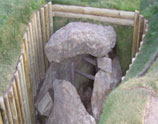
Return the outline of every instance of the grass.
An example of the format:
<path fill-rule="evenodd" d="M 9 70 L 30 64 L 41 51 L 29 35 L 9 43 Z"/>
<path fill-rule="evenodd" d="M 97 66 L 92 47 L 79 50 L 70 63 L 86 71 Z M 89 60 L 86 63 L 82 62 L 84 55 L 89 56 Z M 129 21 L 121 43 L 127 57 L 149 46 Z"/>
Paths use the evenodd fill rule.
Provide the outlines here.
<path fill-rule="evenodd" d="M 46 0 L 48 1 L 52 1 L 52 3 L 59 4 L 75 5 L 84 6 L 89 6 L 101 8 L 108 8 L 121 10 L 125 10 L 130 11 L 139 10 L 140 4 L 140 0 Z"/>
<path fill-rule="evenodd" d="M 138 73 L 142 71 L 144 67 L 148 64 L 154 54 L 158 49 L 158 22 L 157 24 L 158 15 L 157 10 L 158 12 L 158 3 L 153 3 L 153 6 L 149 4 L 153 2 L 150 0 L 149 3 L 147 4 L 143 4 L 147 6 L 146 7 L 142 7 L 141 12 L 142 13 L 150 20 L 149 31 L 146 37 L 146 41 L 136 60 L 131 68 L 129 72 L 126 76 L 126 80 L 117 88 L 109 95 L 104 105 L 104 107 L 102 115 L 99 124 L 141 124 L 143 123 L 145 108 L 146 110 L 146 104 L 149 100 L 149 97 L 157 94 L 158 92 L 158 60 L 155 62 L 145 76 L 138 78 L 136 77 Z M 144 2 L 144 0 L 141 1 Z"/>
<path fill-rule="evenodd" d="M 99 124 L 142 124 L 144 119 L 144 114 L 146 107 L 148 100 L 149 102 L 149 97 L 157 94 L 158 92 L 158 78 L 157 80 L 158 74 L 158 61 L 156 61 L 152 66 L 149 71 L 144 77 L 138 78 L 133 78 L 128 80 L 127 82 L 122 84 L 110 94 L 106 100 L 101 118 Z"/>
<path fill-rule="evenodd" d="M 7 85 L 9 84 L 13 74 L 15 70 L 15 68 L 18 58 L 20 54 L 20 48 L 22 39 L 25 29 L 26 25 L 30 19 L 31 14 L 41 6 L 45 1 L 43 0 L 0 0 L 0 95 L 5 90 Z"/>
<path fill-rule="evenodd" d="M 148 18 L 150 22 L 149 27 L 149 31 L 146 37 L 146 41 L 142 48 L 142 49 L 136 60 L 131 68 L 129 72 L 126 76 L 126 80 L 127 80 L 136 76 L 137 76 L 138 73 L 142 71 L 144 67 L 148 64 L 154 54 L 158 49 L 158 22 L 157 24 L 158 16 L 158 3 L 156 3 L 152 6 L 147 7 L 149 8 L 145 8 L 145 10 L 142 10 L 142 13 L 144 13 L 144 15 Z"/>

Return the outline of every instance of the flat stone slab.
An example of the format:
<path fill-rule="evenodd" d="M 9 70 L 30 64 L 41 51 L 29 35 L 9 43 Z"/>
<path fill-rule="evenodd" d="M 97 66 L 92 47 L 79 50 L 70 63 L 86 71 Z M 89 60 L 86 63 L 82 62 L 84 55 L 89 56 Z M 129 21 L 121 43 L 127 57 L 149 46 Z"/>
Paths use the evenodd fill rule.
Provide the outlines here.
<path fill-rule="evenodd" d="M 105 26 L 94 24 L 79 22 L 71 22 L 57 31 L 53 34 L 48 42 L 45 47 L 45 52 L 47 57 L 50 62 L 54 62 L 53 61 L 58 63 L 64 60 L 65 59 L 77 56 L 77 55 L 88 54 L 89 54 L 96 57 L 102 57 L 108 54 L 112 49 L 115 45 L 116 41 L 116 33 L 112 26 Z"/>
<path fill-rule="evenodd" d="M 104 57 L 100 57 L 102 58 L 97 58 L 97 60 L 98 68 L 99 68 L 104 71 L 110 73 L 112 73 L 112 60 L 110 58 Z"/>
<path fill-rule="evenodd" d="M 89 114 L 86 110 L 75 88 L 70 82 L 63 80 L 56 80 L 53 82 L 54 96 L 54 103 L 53 110 L 50 115 L 48 120 L 47 120 L 46 124 L 96 124 L 95 119 L 90 115 Z"/>

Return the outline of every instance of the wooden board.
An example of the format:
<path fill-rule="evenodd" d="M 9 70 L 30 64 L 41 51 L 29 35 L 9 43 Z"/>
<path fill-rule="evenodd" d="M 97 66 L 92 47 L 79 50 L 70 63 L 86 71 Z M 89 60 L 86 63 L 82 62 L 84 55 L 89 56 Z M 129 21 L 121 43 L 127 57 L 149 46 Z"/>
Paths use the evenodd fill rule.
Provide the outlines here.
<path fill-rule="evenodd" d="M 7 115 L 7 111 L 5 106 L 4 99 L 1 95 L 0 98 L 0 103 L 1 115 L 2 119 L 4 123 L 4 124 L 8 124 L 9 122 Z"/>
<path fill-rule="evenodd" d="M 54 11 L 53 14 L 54 12 L 54 16 L 61 17 L 71 18 L 75 18 L 80 19 L 80 18 L 84 19 L 88 19 L 92 20 L 106 23 L 111 24 L 121 25 L 128 26 L 132 26 L 134 25 L 134 21 L 133 20 L 125 19 L 118 18 L 106 17 L 91 15 L 81 14 L 77 14 L 65 12 L 60 12 Z"/>
<path fill-rule="evenodd" d="M 124 11 L 117 10 L 107 9 L 96 8 L 88 7 L 73 6 L 67 5 L 63 5 L 53 4 L 52 6 L 52 10 L 55 11 L 62 12 L 66 12 L 80 14 L 92 15 L 99 16 L 109 17 L 118 18 L 129 19 L 133 20 L 134 18 L 134 12 Z"/>

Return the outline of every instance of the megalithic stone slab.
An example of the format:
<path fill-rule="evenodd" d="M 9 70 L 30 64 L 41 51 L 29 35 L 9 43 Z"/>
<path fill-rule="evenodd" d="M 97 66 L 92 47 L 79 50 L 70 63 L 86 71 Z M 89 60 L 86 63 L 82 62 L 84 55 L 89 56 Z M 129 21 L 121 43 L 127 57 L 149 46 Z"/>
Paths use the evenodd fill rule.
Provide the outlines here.
<path fill-rule="evenodd" d="M 102 57 L 108 54 L 112 49 L 115 45 L 116 41 L 116 33 L 112 26 L 105 26 L 94 24 L 87 23 L 81 22 L 71 22 L 57 31 L 53 34 L 48 42 L 45 47 L 45 52 L 47 57 L 50 62 L 58 62 L 58 63 L 65 59 L 73 57 L 79 55 L 85 54 L 89 54 L 96 57 Z"/>
<path fill-rule="evenodd" d="M 48 120 L 47 120 L 46 124 L 96 124 L 95 119 L 90 115 L 89 114 L 86 110 L 84 106 L 81 101 L 80 97 L 77 92 L 75 88 L 70 82 L 62 80 L 56 80 L 53 82 L 54 98 L 54 103 L 53 110 L 50 115 Z"/>

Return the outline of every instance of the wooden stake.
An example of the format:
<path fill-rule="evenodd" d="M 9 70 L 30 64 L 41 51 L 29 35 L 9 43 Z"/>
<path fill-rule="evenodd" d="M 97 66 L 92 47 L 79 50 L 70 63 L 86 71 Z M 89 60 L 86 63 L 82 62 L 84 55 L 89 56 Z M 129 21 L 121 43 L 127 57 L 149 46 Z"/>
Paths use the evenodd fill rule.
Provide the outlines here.
<path fill-rule="evenodd" d="M 19 109 L 21 110 L 21 114 L 22 118 L 24 124 L 26 124 L 26 119 L 25 116 L 26 118 L 25 112 L 23 100 L 22 95 L 22 93 L 21 89 L 22 91 L 20 84 L 20 79 L 18 71 L 16 71 L 15 74 L 15 78 L 17 90 L 19 101 L 20 106 Z"/>
<path fill-rule="evenodd" d="M 144 21 L 144 16 L 140 15 L 139 20 L 139 24 L 137 25 L 139 25 L 138 29 L 138 33 L 137 44 L 137 51 L 135 52 L 138 52 L 139 51 L 140 43 L 142 40 L 143 31 Z"/>
<path fill-rule="evenodd" d="M 14 78 L 14 82 L 12 84 L 14 94 L 15 98 L 15 100 L 17 111 L 17 115 L 19 120 L 19 124 L 22 124 L 23 122 L 23 120 L 21 119 L 23 119 L 21 111 L 21 110 L 20 106 L 21 108 L 20 104 L 20 100 L 18 94 L 18 90 L 16 86 L 16 82 Z"/>
<path fill-rule="evenodd" d="M 125 19 L 118 18 L 106 17 L 92 15 L 78 14 L 71 13 L 65 12 L 60 12 L 54 11 L 54 16 L 61 17 L 71 18 L 75 18 L 80 19 L 80 18 L 84 19 L 88 19 L 92 20 L 106 23 L 111 24 L 121 25 L 128 26 L 132 26 L 134 25 L 134 21 L 133 20 Z"/>
<path fill-rule="evenodd" d="M 91 80 L 94 80 L 95 78 L 93 75 L 82 72 L 78 70 L 75 70 L 75 72 L 84 77 Z"/>
<path fill-rule="evenodd" d="M 109 17 L 118 18 L 129 19 L 133 20 L 134 18 L 134 12 L 130 12 L 117 10 L 103 9 L 99 8 L 85 7 L 74 6 L 66 5 L 61 5 L 56 4 L 52 5 L 52 10 L 55 11 L 62 12 L 66 12 L 78 14 L 82 14 L 93 15 L 100 16 Z"/>
<path fill-rule="evenodd" d="M 50 35 L 49 38 L 53 33 L 53 18 L 52 14 L 53 16 L 52 11 L 52 3 L 50 1 L 48 4 L 49 17 L 49 21 L 50 25 L 49 24 L 50 30 Z"/>
<path fill-rule="evenodd" d="M 132 58 L 136 56 L 135 55 L 137 50 L 137 45 L 138 31 L 139 17 L 139 12 L 137 11 L 135 11 L 135 17 L 134 24 L 133 35 L 133 39 L 132 52 Z"/>
<path fill-rule="evenodd" d="M 37 91 L 36 82 L 36 76 L 34 75 L 36 75 L 35 71 L 36 73 L 35 69 L 36 65 L 35 67 L 35 53 L 33 43 L 33 36 L 32 29 L 32 25 L 33 24 L 29 23 L 29 30 L 30 42 L 29 43 L 30 47 L 30 51 L 31 61 L 32 59 L 31 63 L 31 67 L 32 71 L 31 69 L 32 75 L 32 80 L 33 78 L 32 82 L 33 80 L 32 85 L 33 97 L 36 96 Z"/>
<path fill-rule="evenodd" d="M 15 101 L 15 99 L 12 86 L 11 87 L 8 92 L 8 97 L 10 105 L 11 113 L 12 113 L 13 123 L 15 124 L 19 124 L 19 122 L 17 112 Z M 11 83 L 15 83 L 15 79 L 14 81 Z"/>
<path fill-rule="evenodd" d="M 26 123 L 28 124 L 29 122 L 29 118 L 28 114 L 30 114 L 26 112 L 28 112 L 27 99 L 26 95 L 28 93 L 25 91 L 24 82 L 23 76 L 24 76 L 22 72 L 22 68 L 21 63 L 20 61 L 18 64 L 18 68 L 19 80 L 20 78 L 19 82 L 21 90 L 22 96 L 22 103 L 24 107 L 24 110 L 25 114 L 24 118 L 26 118 Z M 20 59 L 21 61 L 21 56 Z"/>
<path fill-rule="evenodd" d="M 29 93 L 27 91 L 26 80 L 24 68 L 24 66 L 23 53 L 20 57 L 21 71 L 22 77 L 22 81 L 24 82 L 21 83 L 23 88 L 24 95 L 26 107 L 27 116 L 25 117 L 29 120 L 27 120 L 29 124 L 31 124 L 31 118 L 29 104 L 28 99 L 29 101 L 28 96 Z"/>
<path fill-rule="evenodd" d="M 37 39 L 36 32 L 37 34 L 36 29 L 36 23 L 35 25 L 36 18 L 35 13 L 31 21 L 32 27 L 32 37 L 33 35 L 32 45 L 34 52 L 34 61 L 35 59 L 34 63 L 35 75 L 36 83 L 35 81 L 36 89 L 37 91 L 38 87 L 38 82 L 40 82 L 39 75 L 39 69 L 38 62 L 38 58 L 37 51 L 38 53 L 37 48 L 37 46 L 36 41 Z"/>
<path fill-rule="evenodd" d="M 42 34 L 41 27 L 40 14 L 38 10 L 37 13 L 37 23 L 38 27 L 37 25 L 38 29 L 39 43 L 39 51 L 40 59 L 39 63 L 41 63 L 39 65 L 41 66 L 41 70 L 40 73 L 41 71 L 40 76 L 42 80 L 45 76 L 45 70 L 44 57 L 44 53 L 42 39 Z"/>
<path fill-rule="evenodd" d="M 47 41 L 47 31 L 46 33 L 47 28 L 46 27 L 45 28 L 46 24 L 45 11 L 43 7 L 40 9 L 41 26 L 42 34 L 43 50 L 44 48 L 44 47 Z M 45 66 L 45 72 L 47 70 L 48 66 L 48 61 L 46 56 L 44 52 Z"/>
<path fill-rule="evenodd" d="M 3 124 L 2 115 L 0 110 L 0 124 Z"/>
<path fill-rule="evenodd" d="M 4 95 L 4 101 L 7 114 L 7 116 L 9 124 L 14 124 L 11 111 L 9 102 L 8 98 L 8 94 L 6 92 Z"/>
<path fill-rule="evenodd" d="M 1 95 L 0 97 L 0 111 L 2 119 L 4 123 L 4 124 L 8 124 L 9 122 L 7 115 L 7 111 L 4 103 L 4 99 Z"/>
<path fill-rule="evenodd" d="M 49 16 L 48 9 L 48 5 L 46 5 L 48 4 L 44 5 L 44 10 L 45 20 L 46 34 L 46 39 L 45 43 L 47 43 L 49 39 L 50 35 L 50 30 L 49 19 L 50 21 Z"/>

